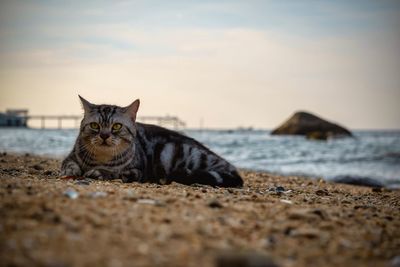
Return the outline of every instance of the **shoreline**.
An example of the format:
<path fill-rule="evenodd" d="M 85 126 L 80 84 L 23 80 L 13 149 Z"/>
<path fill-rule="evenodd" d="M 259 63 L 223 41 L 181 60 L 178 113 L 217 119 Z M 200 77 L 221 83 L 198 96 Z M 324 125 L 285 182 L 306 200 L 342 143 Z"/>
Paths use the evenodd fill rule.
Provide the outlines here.
<path fill-rule="evenodd" d="M 124 183 L 120 181 L 66 180 L 58 177 L 59 159 L 29 155 L 0 154 L 0 250 L 1 266 L 229 266 L 224 264 L 257 258 L 272 262 L 277 266 L 388 266 L 400 256 L 400 192 L 386 189 L 347 185 L 293 176 L 284 177 L 263 172 L 240 170 L 246 184 L 242 189 L 224 188 L 214 188 L 207 186 L 186 186 L 174 183 L 163 186 L 155 184 Z"/>
<path fill-rule="evenodd" d="M 237 168 L 241 172 L 249 172 L 261 174 L 265 173 L 272 176 L 287 177 L 300 177 L 306 179 L 317 180 L 321 179 L 327 182 L 333 183 L 354 185 L 359 186 L 364 186 L 374 188 L 384 188 L 390 190 L 400 190 L 400 183 L 396 182 L 390 184 L 386 184 L 375 178 L 366 176 L 341 175 L 331 178 L 320 176 L 311 175 L 303 174 L 285 174 L 276 172 L 272 172 L 265 170 L 257 169 L 241 168 Z M 61 161 L 66 157 L 59 155 L 43 154 L 43 155 L 26 152 L 12 152 L 0 151 L 0 156 L 9 155 L 20 157 L 38 157 L 46 159 L 52 159 Z"/>

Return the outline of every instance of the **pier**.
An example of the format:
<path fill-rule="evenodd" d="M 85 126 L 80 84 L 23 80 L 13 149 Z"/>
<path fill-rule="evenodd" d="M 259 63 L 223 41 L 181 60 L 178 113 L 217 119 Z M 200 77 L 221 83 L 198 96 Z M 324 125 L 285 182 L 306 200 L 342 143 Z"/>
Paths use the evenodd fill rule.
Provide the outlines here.
<path fill-rule="evenodd" d="M 74 121 L 74 127 L 78 128 L 83 115 L 28 115 L 28 110 L 24 109 L 9 109 L 4 113 L 0 113 L 0 126 L 5 127 L 28 127 L 28 121 L 40 121 L 40 128 L 42 129 L 51 128 L 62 129 L 64 121 Z M 167 116 L 138 116 L 137 121 L 140 122 L 154 124 L 165 127 L 170 128 L 177 130 L 186 127 L 186 124 L 176 116 L 165 115 Z M 56 121 L 56 127 L 46 127 L 50 123 L 45 123 L 49 121 Z"/>
<path fill-rule="evenodd" d="M 79 127 L 79 122 L 82 118 L 82 116 L 74 115 L 28 115 L 30 116 L 26 116 L 26 121 L 35 120 L 40 120 L 41 122 L 41 128 L 44 129 L 46 128 L 46 121 L 51 120 L 56 120 L 57 122 L 58 129 L 62 129 L 62 122 L 65 120 L 70 120 L 74 121 L 74 124 L 76 128 Z"/>
<path fill-rule="evenodd" d="M 139 116 L 137 119 L 138 122 L 149 123 L 169 128 L 172 128 L 176 130 L 182 128 L 186 126 L 185 122 L 184 122 L 175 116 Z M 26 116 L 25 119 L 26 121 L 33 120 L 40 120 L 41 128 L 44 129 L 46 128 L 46 121 L 51 120 L 56 120 L 57 122 L 58 129 L 62 129 L 63 121 L 66 120 L 70 120 L 74 121 L 75 127 L 78 128 L 82 116 L 74 115 L 33 115 L 31 116 Z"/>

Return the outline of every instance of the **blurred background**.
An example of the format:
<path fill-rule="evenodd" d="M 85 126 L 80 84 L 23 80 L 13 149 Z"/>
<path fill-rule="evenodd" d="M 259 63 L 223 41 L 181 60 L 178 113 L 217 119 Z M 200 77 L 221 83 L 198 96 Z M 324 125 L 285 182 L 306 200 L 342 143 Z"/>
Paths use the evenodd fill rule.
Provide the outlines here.
<path fill-rule="evenodd" d="M 10 109 L 27 111 L 29 115 L 76 115 L 78 119 L 62 120 L 62 130 L 41 130 L 41 117 L 28 121 L 29 129 L 13 128 L 0 128 L 0 150 L 63 157 L 70 151 L 77 133 L 76 127 L 82 114 L 78 94 L 95 103 L 106 103 L 126 106 L 137 98 L 141 99 L 140 116 L 175 116 L 186 125 L 182 130 L 203 142 L 241 168 L 326 178 L 330 179 L 342 175 L 371 177 L 390 185 L 400 185 L 400 2 L 395 0 L 297 1 L 186 1 L 0 1 L 0 113 Z M 297 110 L 307 110 L 350 128 L 356 138 L 336 139 L 325 142 L 310 141 L 300 137 L 281 137 L 269 135 L 271 129 L 279 125 Z M 56 128 L 60 125 L 57 119 L 51 119 L 46 122 L 45 128 Z"/>
<path fill-rule="evenodd" d="M 400 129 L 400 74 L 400 2 L 395 0 L 369 1 L 251 1 L 0 1 L 0 111 L 10 108 L 27 108 L 31 114 L 81 114 L 78 93 L 95 103 L 112 103 L 126 106 L 139 97 L 142 101 L 140 115 L 176 115 L 186 122 L 189 128 L 230 128 L 240 126 L 262 128 L 273 128 L 296 110 L 305 109 L 335 120 L 353 129 Z"/>

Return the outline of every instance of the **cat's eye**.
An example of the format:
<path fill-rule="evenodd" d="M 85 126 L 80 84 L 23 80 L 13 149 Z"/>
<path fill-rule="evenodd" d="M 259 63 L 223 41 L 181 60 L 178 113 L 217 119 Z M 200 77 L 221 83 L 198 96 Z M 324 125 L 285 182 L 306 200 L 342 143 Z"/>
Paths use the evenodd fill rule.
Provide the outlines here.
<path fill-rule="evenodd" d="M 118 131 L 122 128 L 122 124 L 118 123 L 114 123 L 116 124 L 113 124 L 112 129 L 114 131 Z"/>
<path fill-rule="evenodd" d="M 94 130 L 99 130 L 100 126 L 98 123 L 94 122 L 93 122 L 89 124 L 90 128 Z"/>

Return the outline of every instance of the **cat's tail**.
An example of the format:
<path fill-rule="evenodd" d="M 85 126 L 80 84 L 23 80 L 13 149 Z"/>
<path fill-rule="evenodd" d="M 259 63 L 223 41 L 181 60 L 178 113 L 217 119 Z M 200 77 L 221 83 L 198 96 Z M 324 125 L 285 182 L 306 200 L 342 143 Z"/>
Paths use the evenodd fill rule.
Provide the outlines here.
<path fill-rule="evenodd" d="M 213 186 L 224 187 L 243 187 L 243 179 L 236 170 L 231 172 L 208 171 L 202 170 L 195 170 L 189 174 L 176 172 L 171 174 L 167 179 L 168 183 L 173 182 L 189 185 L 194 184 L 201 184 Z"/>

